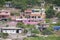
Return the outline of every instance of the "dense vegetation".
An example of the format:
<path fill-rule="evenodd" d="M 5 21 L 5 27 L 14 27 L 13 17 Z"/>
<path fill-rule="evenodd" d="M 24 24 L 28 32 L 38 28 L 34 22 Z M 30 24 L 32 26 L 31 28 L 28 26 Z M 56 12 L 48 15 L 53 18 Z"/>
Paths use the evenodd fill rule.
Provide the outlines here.
<path fill-rule="evenodd" d="M 7 38 L 9 34 L 7 33 L 0 33 L 0 37 L 3 38 Z"/>
<path fill-rule="evenodd" d="M 55 11 L 53 10 L 53 6 L 49 6 L 48 8 L 47 6 L 46 12 L 47 18 L 51 18 L 55 15 Z"/>
<path fill-rule="evenodd" d="M 23 40 L 60 40 L 60 37 L 57 37 L 53 36 L 51 37 L 32 37 L 26 38 Z"/>
<path fill-rule="evenodd" d="M 0 5 L 2 5 L 7 1 L 11 1 L 15 7 L 16 6 L 17 6 L 21 8 L 21 7 L 26 8 L 28 4 L 29 5 L 33 5 L 32 6 L 36 5 L 40 5 L 41 1 L 44 1 L 42 0 L 0 0 Z M 60 0 L 44 0 L 46 3 L 59 5 L 60 7 Z"/>
<path fill-rule="evenodd" d="M 10 1 L 12 3 L 12 7 L 17 8 L 22 10 L 20 11 L 23 11 L 28 8 L 34 8 L 32 7 L 36 6 L 40 7 L 41 5 L 41 3 L 43 0 L 0 0 L 0 7 L 2 7 L 5 3 L 6 2 Z M 47 18 L 50 18 L 54 16 L 55 12 L 53 9 L 54 8 L 49 7 L 49 8 L 46 6 L 50 5 L 50 7 L 52 3 L 52 5 L 56 5 L 60 6 L 60 0 L 44 0 L 45 1 L 45 5 L 47 9 L 46 8 L 46 12 Z M 60 17 L 57 13 L 58 18 L 60 18 Z"/>
<path fill-rule="evenodd" d="M 20 11 L 24 11 L 25 9 L 38 5 L 36 6 L 40 7 L 41 3 L 43 0 L 0 0 L 0 7 L 2 7 L 5 3 L 7 1 L 11 1 L 12 5 L 14 8 L 18 8 L 22 10 Z M 60 0 L 44 0 L 46 5 L 49 6 L 47 4 L 57 5 L 60 6 Z M 46 13 L 48 18 L 54 17 L 53 16 L 55 11 L 51 8 L 49 8 L 51 7 L 47 8 Z M 60 17 L 59 15 L 58 17 Z"/>

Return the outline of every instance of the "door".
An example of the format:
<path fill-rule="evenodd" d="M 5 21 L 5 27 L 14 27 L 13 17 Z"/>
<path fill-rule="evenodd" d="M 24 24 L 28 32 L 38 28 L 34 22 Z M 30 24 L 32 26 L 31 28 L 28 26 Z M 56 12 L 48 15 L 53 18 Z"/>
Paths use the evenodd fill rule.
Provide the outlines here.
<path fill-rule="evenodd" d="M 19 33 L 19 30 L 17 28 L 16 33 Z"/>

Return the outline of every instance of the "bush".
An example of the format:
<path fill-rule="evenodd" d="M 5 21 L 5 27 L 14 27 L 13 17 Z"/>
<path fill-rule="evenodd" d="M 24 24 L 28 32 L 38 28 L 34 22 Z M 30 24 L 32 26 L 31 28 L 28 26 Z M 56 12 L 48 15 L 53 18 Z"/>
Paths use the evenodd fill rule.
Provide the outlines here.
<path fill-rule="evenodd" d="M 23 22 L 18 22 L 16 26 L 20 28 L 25 28 L 25 26 Z"/>
<path fill-rule="evenodd" d="M 50 19 L 47 18 L 46 21 L 46 23 L 50 23 Z"/>
<path fill-rule="evenodd" d="M 32 33 L 39 34 L 41 32 L 39 30 L 35 29 L 31 31 Z"/>
<path fill-rule="evenodd" d="M 24 40 L 60 40 L 60 37 L 52 36 L 54 37 L 51 36 L 49 37 L 32 37 L 24 38 Z"/>
<path fill-rule="evenodd" d="M 45 35 L 49 35 L 53 34 L 51 30 L 46 29 L 42 31 L 42 34 Z"/>
<path fill-rule="evenodd" d="M 60 18 L 60 12 L 58 12 L 56 16 L 56 17 Z"/>
<path fill-rule="evenodd" d="M 1 37 L 3 38 L 7 38 L 8 37 L 8 33 L 0 33 Z"/>

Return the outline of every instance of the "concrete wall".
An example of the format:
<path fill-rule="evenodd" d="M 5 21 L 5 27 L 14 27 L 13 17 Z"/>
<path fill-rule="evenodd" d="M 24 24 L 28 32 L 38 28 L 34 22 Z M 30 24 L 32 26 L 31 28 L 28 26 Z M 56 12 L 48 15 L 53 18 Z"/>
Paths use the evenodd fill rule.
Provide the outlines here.
<path fill-rule="evenodd" d="M 16 30 L 2 30 L 3 33 L 16 33 Z"/>
<path fill-rule="evenodd" d="M 3 33 L 17 33 L 17 30 L 9 29 L 11 30 L 7 29 L 9 30 L 2 30 Z M 19 33 L 22 33 L 22 30 L 19 30 Z"/>

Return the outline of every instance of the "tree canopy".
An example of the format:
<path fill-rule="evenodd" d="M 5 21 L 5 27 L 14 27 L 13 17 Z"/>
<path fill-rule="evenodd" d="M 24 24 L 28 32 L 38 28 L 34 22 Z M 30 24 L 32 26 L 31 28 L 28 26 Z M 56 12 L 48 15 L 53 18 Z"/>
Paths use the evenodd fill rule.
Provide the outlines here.
<path fill-rule="evenodd" d="M 4 5 L 5 1 L 6 0 L 0 0 L 0 6 Z"/>
<path fill-rule="evenodd" d="M 52 6 L 49 6 L 46 10 L 47 19 L 48 18 L 50 18 L 54 16 L 55 15 L 55 11 L 54 11 Z"/>
<path fill-rule="evenodd" d="M 57 4 L 55 5 L 60 6 L 60 0 L 54 0 L 53 3 L 53 4 Z"/>
<path fill-rule="evenodd" d="M 0 33 L 0 36 L 3 38 L 7 38 L 9 34 L 7 33 Z"/>
<path fill-rule="evenodd" d="M 46 3 L 49 3 L 54 4 L 58 6 L 60 6 L 60 0 L 45 0 Z"/>

